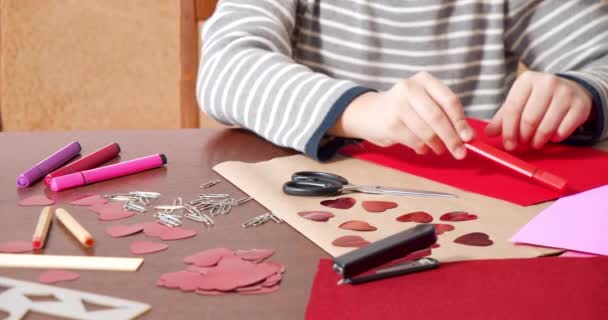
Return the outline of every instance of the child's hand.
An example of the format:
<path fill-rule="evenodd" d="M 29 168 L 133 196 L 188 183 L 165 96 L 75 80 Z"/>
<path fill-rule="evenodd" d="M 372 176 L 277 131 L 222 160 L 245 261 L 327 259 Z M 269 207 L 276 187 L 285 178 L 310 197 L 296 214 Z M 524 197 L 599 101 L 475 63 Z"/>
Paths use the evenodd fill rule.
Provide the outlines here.
<path fill-rule="evenodd" d="M 334 135 L 365 139 L 380 146 L 387 146 L 397 143 L 405 145 L 413 149 L 419 154 L 424 154 L 431 150 L 438 154 L 445 153 L 446 147 L 455 158 L 460 159 L 466 157 L 466 150 L 462 141 L 467 142 L 473 138 L 474 132 L 465 119 L 462 106 L 457 96 L 444 84 L 428 73 L 422 72 L 408 79 L 401 80 L 388 91 L 377 93 L 367 93 L 354 100 L 346 109 L 336 124 L 329 132 Z"/>
<path fill-rule="evenodd" d="M 505 149 L 512 150 L 516 148 L 518 144 L 530 145 L 534 148 L 541 148 L 550 140 L 554 142 L 562 141 L 570 135 L 589 118 L 592 107 L 592 98 L 589 92 L 573 81 L 549 74 L 536 72 L 526 72 L 518 77 L 510 91 L 503 105 L 487 127 L 486 134 L 493 136 L 502 134 L 503 142 Z"/>

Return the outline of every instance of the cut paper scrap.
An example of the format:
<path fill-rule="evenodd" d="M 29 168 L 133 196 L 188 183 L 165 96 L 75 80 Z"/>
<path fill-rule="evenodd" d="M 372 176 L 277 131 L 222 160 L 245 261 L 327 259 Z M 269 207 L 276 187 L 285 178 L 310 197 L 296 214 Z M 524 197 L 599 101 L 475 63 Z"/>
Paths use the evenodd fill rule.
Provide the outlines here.
<path fill-rule="evenodd" d="M 52 270 L 48 270 L 41 273 L 38 278 L 39 282 L 47 284 L 54 284 L 62 282 L 73 281 L 79 279 L 80 275 L 77 273 L 72 271 L 57 269 Z"/>
<path fill-rule="evenodd" d="M 132 235 L 140 232 L 144 230 L 144 225 L 142 224 L 134 224 L 130 225 L 112 225 L 107 227 L 105 231 L 109 235 L 116 238 L 121 237 Z"/>
<path fill-rule="evenodd" d="M 454 242 L 460 244 L 472 246 L 479 246 L 483 247 L 488 246 L 492 246 L 493 242 L 487 234 L 479 232 L 469 233 L 458 237 L 458 238 L 454 239 Z"/>
<path fill-rule="evenodd" d="M 300 211 L 302 212 L 298 212 L 298 215 L 303 218 L 314 221 L 321 222 L 327 222 L 327 221 L 336 216 L 332 213 L 327 211 Z"/>
<path fill-rule="evenodd" d="M 349 209 L 353 207 L 356 203 L 356 199 L 349 197 L 343 197 L 341 198 L 333 199 L 321 201 L 321 205 L 332 208 L 339 209 Z"/>
<path fill-rule="evenodd" d="M 608 257 L 589 259 L 566 259 L 554 257 L 545 257 L 534 259 L 500 259 L 445 263 L 436 269 L 358 285 L 336 285 L 340 277 L 332 269 L 332 261 L 328 259 L 320 261 L 311 292 L 305 318 L 309 320 L 328 319 L 367 320 L 371 319 L 396 320 L 426 320 L 430 319 L 475 320 L 500 319 L 535 320 L 541 319 L 562 320 L 580 319 L 593 320 L 608 320 L 608 282 L 605 277 L 608 266 Z"/>
<path fill-rule="evenodd" d="M 264 294 L 276 292 L 283 277 L 282 274 L 285 270 L 285 266 L 279 263 L 262 261 L 271 256 L 274 250 L 266 249 L 231 250 L 224 248 L 213 248 L 196 253 L 185 258 L 184 262 L 192 264 L 185 270 L 166 273 L 161 275 L 157 282 L 157 286 L 173 289 L 178 289 L 184 292 L 194 292 L 199 295 L 208 296 L 224 295 L 232 293 L 247 294 Z M 197 266 L 196 264 L 205 266 Z"/>
<path fill-rule="evenodd" d="M 135 215 L 135 213 L 130 211 L 125 211 L 121 209 L 120 211 L 105 211 L 103 212 L 98 215 L 98 219 L 102 221 L 113 221 L 125 219 L 131 217 Z"/>
<path fill-rule="evenodd" d="M 461 211 L 455 211 L 453 212 L 449 212 L 442 215 L 441 214 L 440 220 L 443 221 L 448 221 L 453 222 L 464 221 L 475 220 L 478 218 L 477 215 L 474 215 L 467 212 Z"/>
<path fill-rule="evenodd" d="M 331 242 L 334 246 L 343 247 L 351 247 L 356 248 L 365 246 L 369 244 L 370 244 L 370 242 L 359 236 L 350 235 L 348 236 L 343 236 L 338 238 Z"/>
<path fill-rule="evenodd" d="M 410 222 L 425 223 L 429 223 L 433 221 L 433 217 L 428 213 L 423 211 L 415 211 L 417 212 L 413 212 L 401 215 L 396 218 L 396 221 L 403 222 Z"/>
<path fill-rule="evenodd" d="M 44 195 L 35 195 L 20 200 L 19 203 L 20 206 L 45 206 L 54 204 L 56 202 L 53 200 L 48 198 Z"/>
<path fill-rule="evenodd" d="M 363 200 L 362 205 L 365 210 L 369 212 L 385 212 L 385 211 L 390 209 L 397 208 L 398 204 L 394 202 L 388 201 L 364 201 Z"/>
<path fill-rule="evenodd" d="M 168 249 L 168 245 L 163 243 L 154 242 L 148 241 L 133 241 L 135 242 L 131 243 L 130 248 L 131 253 L 136 254 L 147 254 L 154 253 Z"/>
<path fill-rule="evenodd" d="M 347 230 L 358 231 L 376 231 L 378 227 L 371 225 L 367 222 L 358 220 L 351 220 L 343 223 L 339 225 L 339 228 Z"/>
<path fill-rule="evenodd" d="M 465 190 L 500 199 L 525 206 L 556 199 L 563 195 L 534 182 L 522 175 L 470 152 L 465 160 L 455 160 L 448 154 L 440 156 L 430 155 L 420 156 L 407 147 L 398 144 L 385 148 L 376 146 L 368 142 L 347 146 L 340 151 L 350 156 L 430 179 Z M 559 144 L 550 144 L 539 150 L 527 150 L 513 153 L 519 158 L 541 168 L 566 179 L 570 189 L 566 194 L 571 194 L 588 190 L 608 184 L 608 170 L 598 170 L 596 169 L 608 167 L 608 154 L 589 147 L 576 147 Z M 477 132 L 477 139 L 502 149 L 501 138 L 487 138 L 483 132 L 485 122 L 469 119 L 469 123 Z"/>
<path fill-rule="evenodd" d="M 105 198 L 104 197 L 97 194 L 86 194 L 88 195 L 81 196 L 70 202 L 71 205 L 84 206 L 100 206 L 106 204 L 109 200 Z"/>
<path fill-rule="evenodd" d="M 608 185 L 582 193 L 560 199 L 544 210 L 535 217 L 511 238 L 513 242 L 564 249 L 602 255 L 608 255 L 608 200 Z M 599 172 L 608 170 L 596 170 Z"/>
<path fill-rule="evenodd" d="M 0 253 L 27 253 L 32 251 L 33 250 L 32 243 L 31 241 L 10 241 L 6 242 L 0 242 Z"/>

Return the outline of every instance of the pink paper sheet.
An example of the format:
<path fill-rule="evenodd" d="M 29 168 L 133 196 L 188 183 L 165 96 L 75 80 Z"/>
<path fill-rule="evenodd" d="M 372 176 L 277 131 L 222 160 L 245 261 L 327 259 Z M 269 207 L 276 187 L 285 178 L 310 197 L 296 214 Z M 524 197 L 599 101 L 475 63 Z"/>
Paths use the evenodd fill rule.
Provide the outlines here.
<path fill-rule="evenodd" d="M 511 240 L 513 242 L 565 249 L 579 252 L 603 255 L 608 255 L 608 186 L 604 186 L 557 200 L 554 204 L 544 210 L 520 230 Z M 596 168 L 600 170 L 606 169 Z"/>

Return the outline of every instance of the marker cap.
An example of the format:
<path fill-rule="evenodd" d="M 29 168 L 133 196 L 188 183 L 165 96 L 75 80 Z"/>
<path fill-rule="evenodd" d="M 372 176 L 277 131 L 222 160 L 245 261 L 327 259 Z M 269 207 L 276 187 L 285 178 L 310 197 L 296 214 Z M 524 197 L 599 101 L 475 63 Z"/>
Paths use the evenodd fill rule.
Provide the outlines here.
<path fill-rule="evenodd" d="M 83 185 L 86 183 L 84 176 L 80 171 L 76 173 L 70 174 L 53 178 L 51 180 L 49 184 L 50 189 L 55 192 L 63 190 L 72 188 Z"/>

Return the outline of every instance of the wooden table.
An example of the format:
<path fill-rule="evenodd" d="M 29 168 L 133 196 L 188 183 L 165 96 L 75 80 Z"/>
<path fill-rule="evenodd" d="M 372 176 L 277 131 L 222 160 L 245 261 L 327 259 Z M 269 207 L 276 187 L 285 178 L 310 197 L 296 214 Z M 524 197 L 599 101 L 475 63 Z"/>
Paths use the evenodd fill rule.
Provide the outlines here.
<path fill-rule="evenodd" d="M 114 256 L 132 256 L 129 252 L 129 244 L 136 239 L 146 239 L 143 234 L 117 239 L 108 237 L 104 231 L 107 226 L 117 223 L 131 223 L 152 220 L 151 213 L 146 213 L 118 222 L 104 222 L 96 220 L 96 215 L 85 208 L 67 205 L 67 201 L 85 193 L 111 194 L 138 190 L 155 191 L 163 194 L 158 203 L 170 203 L 178 195 L 189 201 L 200 193 L 199 184 L 219 177 L 211 170 L 213 165 L 227 160 L 260 161 L 290 154 L 287 150 L 278 148 L 249 133 L 235 130 L 191 130 L 27 133 L 0 133 L 1 166 L 0 221 L 0 241 L 30 240 L 41 207 L 18 207 L 18 199 L 31 195 L 45 193 L 59 203 L 55 206 L 66 207 L 99 241 L 93 251 L 84 250 L 71 238 L 60 224 L 53 225 L 45 253 L 50 254 Z M 303 319 L 318 259 L 329 256 L 286 224 L 280 225 L 269 223 L 258 228 L 242 229 L 241 223 L 266 211 L 258 203 L 250 202 L 234 209 L 229 215 L 215 218 L 216 226 L 208 230 L 190 220 L 185 223 L 185 227 L 201 229 L 195 238 L 168 242 L 169 250 L 145 256 L 144 264 L 138 272 L 118 272 L 78 271 L 82 278 L 59 286 L 148 303 L 153 306 L 143 319 Z M 185 269 L 182 258 L 195 252 L 213 247 L 226 247 L 234 249 L 261 248 L 275 249 L 276 253 L 271 259 L 287 264 L 287 272 L 278 293 L 256 296 L 231 295 L 216 297 L 208 297 L 155 287 L 155 282 L 162 273 Z M 156 153 L 166 153 L 168 160 L 167 167 L 59 193 L 48 192 L 41 182 L 30 188 L 18 189 L 15 183 L 17 175 L 60 147 L 74 140 L 80 141 L 84 155 L 111 142 L 118 142 L 122 147 L 121 159 L 125 160 Z M 42 270 L 0 269 L 0 275 L 34 282 Z M 224 181 L 211 190 L 215 192 L 225 192 L 237 197 L 245 196 L 228 182 Z M 46 316 L 30 314 L 27 319 L 48 319 Z"/>

